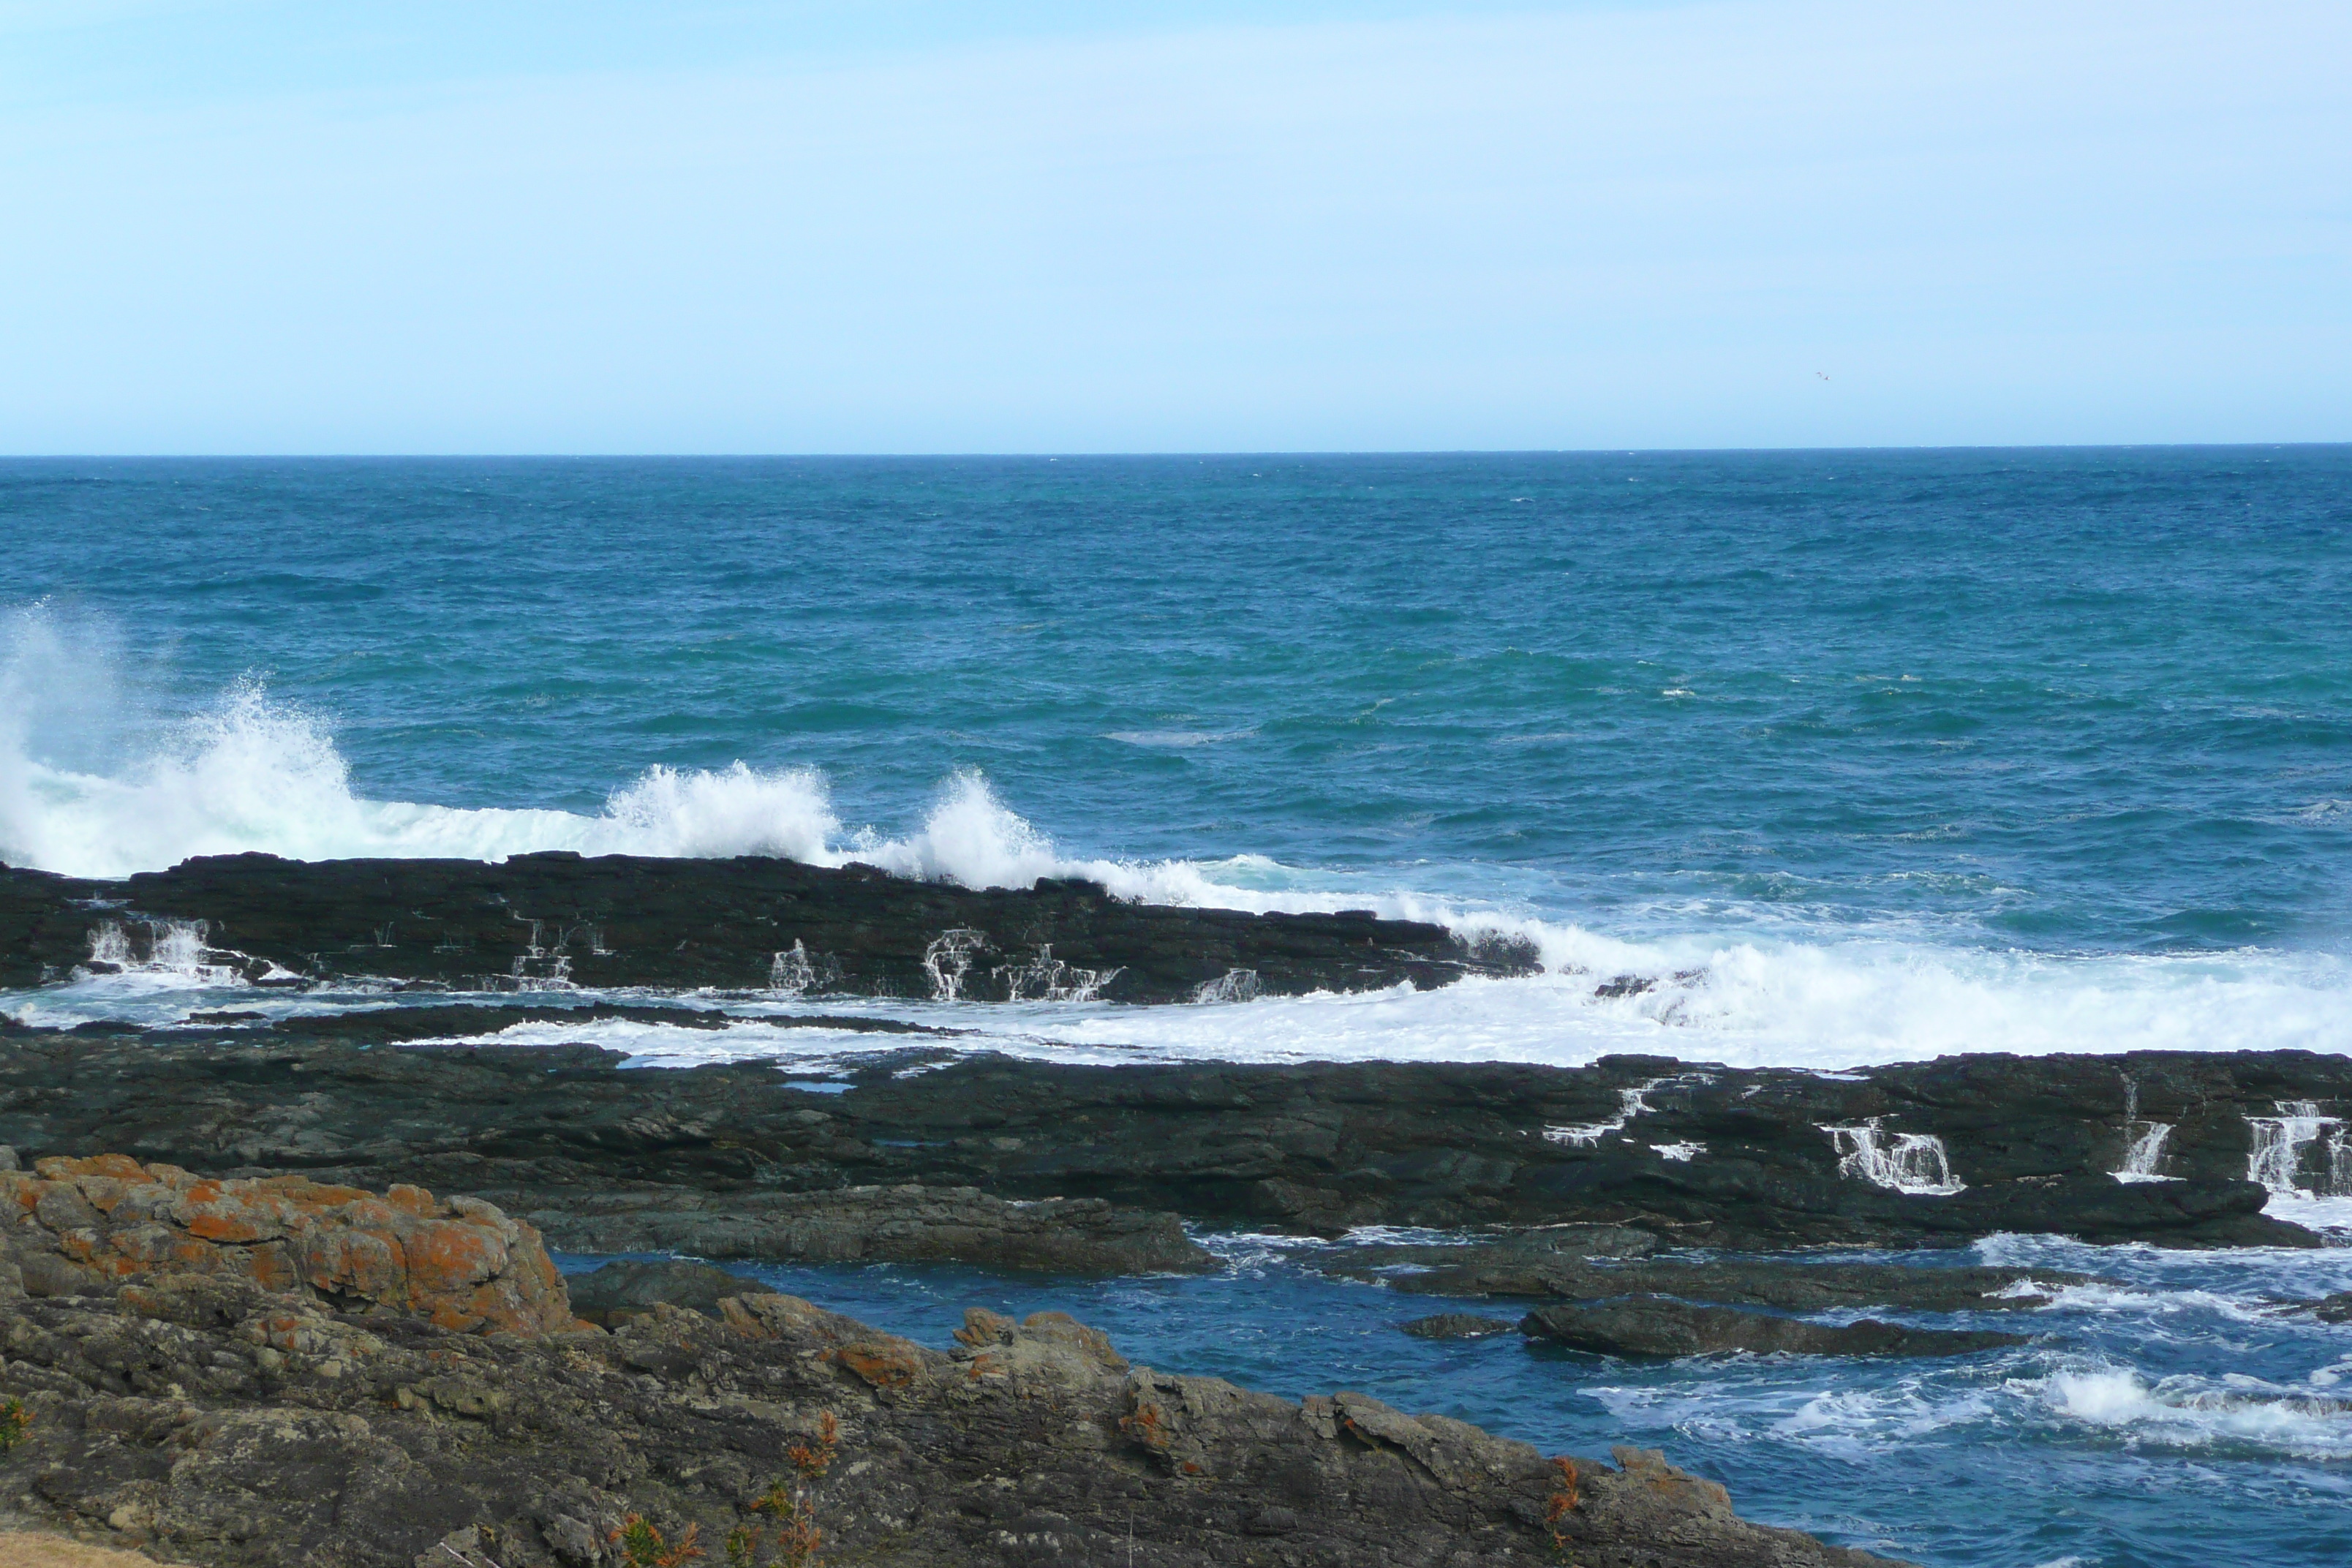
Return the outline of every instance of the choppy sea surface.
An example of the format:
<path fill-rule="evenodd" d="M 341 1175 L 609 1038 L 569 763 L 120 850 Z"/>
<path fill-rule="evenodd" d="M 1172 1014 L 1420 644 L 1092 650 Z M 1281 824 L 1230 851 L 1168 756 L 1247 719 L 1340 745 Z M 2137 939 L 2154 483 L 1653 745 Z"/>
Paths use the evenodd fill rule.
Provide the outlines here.
<path fill-rule="evenodd" d="M 843 1007 L 974 1027 L 973 1046 L 1073 1060 L 1495 1058 L 1576 1064 L 1613 1050 L 1827 1068 L 1971 1050 L 2352 1049 L 2352 447 L 2264 448 L 1181 458 L 0 462 L 0 860 L 112 876 L 207 853 L 502 856 L 541 848 L 856 860 L 986 886 L 1087 874 L 1131 897 L 1254 909 L 1367 908 L 1532 936 L 1549 973 L 1438 991 L 1192 1006 L 858 1003 Z M 1584 1453 L 1631 1437 L 1730 1484 L 1747 1512 L 1939 1564 L 2331 1563 L 2352 1556 L 2352 1333 L 2264 1306 L 2347 1288 L 2346 1251 L 2168 1256 L 2002 1237 L 1979 1247 L 2125 1280 L 2032 1315 L 2051 1337 L 2008 1355 L 1890 1366 L 1775 1359 L 1631 1368 L 1491 1342 L 1432 1347 L 1394 1333 L 1408 1300 L 1312 1275 L 1275 1242 L 1224 1239 L 1233 1268 L 1211 1279 L 1082 1285 L 898 1270 L 779 1271 L 829 1303 L 938 1342 L 961 1303 L 1062 1307 L 1111 1328 L 1133 1356 L 1294 1394 L 1345 1385 Z M 26 1023 L 402 1005 L 382 993 L 254 996 L 198 963 L 172 961 L 0 1000 Z M 499 1039 L 599 1039 L 651 1064 L 760 1055 L 819 1076 L 874 1044 L 840 1030 L 525 1025 Z M 2299 1218 L 2352 1222 L 2352 1194 L 2279 1194 Z M 672 996 L 678 1007 L 806 1011 L 805 1004 Z M 1595 997 L 1594 974 L 1655 977 L 1639 994 Z"/>

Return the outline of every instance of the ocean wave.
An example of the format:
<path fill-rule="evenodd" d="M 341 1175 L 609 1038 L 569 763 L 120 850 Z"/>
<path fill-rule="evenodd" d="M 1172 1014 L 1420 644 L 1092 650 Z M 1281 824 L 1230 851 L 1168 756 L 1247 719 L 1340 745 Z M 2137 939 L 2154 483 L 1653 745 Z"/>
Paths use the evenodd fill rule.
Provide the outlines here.
<path fill-rule="evenodd" d="M 2227 1375 L 2218 1380 L 2189 1375 L 2166 1376 L 2153 1381 L 2128 1368 L 2101 1367 L 2053 1373 L 2041 1387 L 2042 1401 L 2053 1415 L 2072 1422 L 2107 1430 L 2138 1445 L 2189 1449 L 2228 1447 L 2283 1452 L 2312 1459 L 2336 1460 L 2352 1458 L 2352 1401 L 2321 1389 L 2298 1389 L 2244 1375 Z"/>
<path fill-rule="evenodd" d="M 895 837 L 841 822 L 823 773 L 809 768 L 644 769 L 597 813 L 442 806 L 362 797 L 324 721 L 247 679 L 193 719 L 152 728 L 144 750 L 65 746 L 115 688 L 101 652 L 75 645 L 43 616 L 21 615 L 0 669 L 0 860 L 82 876 L 118 877 L 203 855 L 257 850 L 294 858 L 447 857 L 491 860 L 543 849 L 673 857 L 776 856 L 828 867 L 861 860 L 898 874 L 984 888 L 1022 888 L 1047 877 L 1087 878 L 1123 898 L 1171 905 L 1294 912 L 1351 908 L 1532 943 L 1545 973 L 1520 981 L 1465 983 L 1441 992 L 1253 1000 L 1245 1032 L 1222 1008 L 1063 1009 L 1021 1026 L 1046 1049 L 1180 1059 L 1488 1058 L 1569 1063 L 1626 1049 L 1742 1065 L 1854 1066 L 1957 1053 L 2303 1048 L 2352 1055 L 2352 963 L 2332 954 L 2252 950 L 2218 954 L 2064 956 L 1954 945 L 1914 931 L 1878 935 L 1847 927 L 1766 934 L 1692 910 L 1685 934 L 1634 942 L 1567 921 L 1434 896 L 1370 875 L 1317 872 L 1257 856 L 1142 862 L 1072 857 L 1003 802 L 976 771 L 948 777 L 914 833 Z M 124 984 L 204 984 L 202 978 L 148 975 Z"/>

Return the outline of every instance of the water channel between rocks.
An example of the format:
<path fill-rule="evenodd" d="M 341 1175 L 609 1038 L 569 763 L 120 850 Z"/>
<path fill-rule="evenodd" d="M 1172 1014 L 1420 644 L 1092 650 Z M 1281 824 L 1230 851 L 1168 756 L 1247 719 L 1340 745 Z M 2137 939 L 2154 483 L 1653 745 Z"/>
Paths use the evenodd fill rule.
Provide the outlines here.
<path fill-rule="evenodd" d="M 2204 1568 L 2218 1562 L 2335 1568 L 2352 1558 L 2352 1329 L 2277 1310 L 2274 1302 L 2352 1289 L 2352 1250 L 2174 1252 L 1999 1236 L 1956 1253 L 1835 1254 L 1931 1268 L 1983 1263 L 2095 1273 L 2117 1283 L 2061 1289 L 2051 1306 L 2024 1312 L 1880 1315 L 1908 1322 L 2031 1332 L 2030 1345 L 1944 1361 L 1747 1356 L 1644 1363 L 1575 1354 L 1506 1334 L 1469 1342 L 1424 1342 L 1398 1331 L 1402 1321 L 1454 1309 L 1517 1318 L 1520 1303 L 1452 1301 L 1335 1279 L 1310 1267 L 1320 1245 L 1286 1237 L 1203 1236 L 1224 1267 L 1206 1276 L 1075 1279 L 906 1266 L 772 1266 L 730 1260 L 725 1267 L 933 1346 L 945 1348 L 967 1305 L 1018 1314 L 1058 1309 L 1107 1331 L 1124 1355 L 1159 1369 L 1216 1376 L 1288 1397 L 1349 1388 L 1408 1409 L 1445 1414 L 1558 1452 L 1599 1456 L 1618 1442 L 1659 1447 L 1675 1462 L 1727 1485 L 1745 1516 L 1940 1568 Z M 567 1273 L 595 1268 L 604 1258 L 564 1255 Z"/>

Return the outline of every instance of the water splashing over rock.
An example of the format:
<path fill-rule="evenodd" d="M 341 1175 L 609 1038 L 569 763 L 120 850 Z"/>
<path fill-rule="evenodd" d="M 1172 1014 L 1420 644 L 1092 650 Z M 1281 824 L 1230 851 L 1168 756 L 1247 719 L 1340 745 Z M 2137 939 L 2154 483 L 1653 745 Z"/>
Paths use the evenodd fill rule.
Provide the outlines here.
<path fill-rule="evenodd" d="M 1940 1139 L 1927 1134 L 1886 1132 L 1882 1118 L 1873 1117 L 1859 1124 L 1821 1127 L 1832 1137 L 1840 1156 L 1840 1174 L 1861 1179 L 1885 1189 L 1912 1194 L 1953 1195 L 1967 1186 L 1953 1174 L 1947 1152 Z"/>
<path fill-rule="evenodd" d="M 2352 1195 L 2352 1144 L 2343 1118 L 2321 1113 L 2317 1102 L 2309 1100 L 2275 1101 L 2276 1117 L 2246 1117 L 2251 1131 L 2247 1178 L 2283 1196 L 2311 1197 Z M 2310 1186 L 2298 1181 L 2307 1163 L 2314 1166 Z"/>

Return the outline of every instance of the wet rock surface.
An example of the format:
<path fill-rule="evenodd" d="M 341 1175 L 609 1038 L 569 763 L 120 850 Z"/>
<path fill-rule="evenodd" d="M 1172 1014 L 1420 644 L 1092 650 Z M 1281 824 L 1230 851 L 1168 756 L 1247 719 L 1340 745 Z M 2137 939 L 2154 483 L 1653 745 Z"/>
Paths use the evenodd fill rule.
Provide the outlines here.
<path fill-rule="evenodd" d="M 871 867 L 818 868 L 777 858 L 664 859 L 551 853 L 519 856 L 503 862 L 413 860 L 288 861 L 259 854 L 194 858 L 167 871 L 100 883 L 0 867 L 0 986 L 33 986 L 84 968 L 146 962 L 176 922 L 179 941 L 255 982 L 292 984 L 337 977 L 375 977 L 473 991 L 536 988 L 548 983 L 984 1000 L 1188 1001 L 1203 993 L 1231 996 L 1440 984 L 1468 973 L 1525 973 L 1535 963 L 1531 947 L 1503 945 L 1474 951 L 1443 927 L 1351 914 L 1263 915 L 1123 902 L 1092 882 L 1045 879 L 1027 890 L 976 890 L 898 878 Z"/>
<path fill-rule="evenodd" d="M 1454 1341 L 1486 1338 L 1513 1331 L 1516 1326 L 1511 1321 L 1463 1313 L 1443 1313 L 1413 1319 L 1398 1325 L 1402 1331 L 1415 1338 L 1435 1341 Z"/>
<path fill-rule="evenodd" d="M 453 1560 L 473 1568 L 621 1568 L 632 1519 L 672 1546 L 751 1538 L 752 1562 L 778 1561 L 785 1519 L 822 1531 L 824 1562 L 839 1565 L 1136 1564 L 1139 1568 L 1577 1563 L 1598 1568 L 1857 1568 L 1880 1560 L 1738 1520 L 1722 1487 L 1674 1469 L 1658 1453 L 1621 1447 L 1614 1464 L 1556 1457 L 1441 1416 L 1415 1416 L 1345 1390 L 1293 1403 L 1219 1382 L 1130 1365 L 1102 1333 L 1055 1312 L 1013 1321 L 976 1308 L 943 1353 L 791 1297 L 757 1291 L 717 1296 L 709 1313 L 655 1300 L 612 1331 L 463 1332 L 411 1311 L 338 1311 L 338 1293 L 215 1272 L 159 1274 L 69 1297 L 0 1293 L 0 1394 L 19 1401 L 29 1424 L 0 1460 L 20 1518 L 205 1568 L 403 1568 Z M 609 1278 L 614 1299 L 699 1290 L 718 1282 L 676 1268 Z"/>
<path fill-rule="evenodd" d="M 715 1251 L 726 1226 L 785 1234 L 775 1195 L 894 1187 L 964 1188 L 993 1200 L 1098 1199 L 1118 1213 L 1098 1224 L 1149 1238 L 1156 1213 L 1213 1226 L 1337 1235 L 1354 1226 L 1581 1226 L 1562 1256 L 1620 1255 L 1652 1246 L 1757 1251 L 1811 1246 L 1955 1247 L 1999 1231 L 2174 1246 L 2315 1245 L 2315 1236 L 2262 1214 L 2270 1194 L 2247 1177 L 2259 1128 L 2283 1100 L 2352 1110 L 2352 1061 L 2302 1053 L 2148 1053 L 2110 1058 L 1967 1058 L 1832 1075 L 1715 1068 L 1621 1056 L 1573 1069 L 1496 1064 L 1164 1065 L 1104 1068 L 942 1054 L 877 1035 L 876 1054 L 824 1094 L 764 1064 L 621 1070 L 618 1054 L 586 1047 L 390 1047 L 407 1037 L 397 1009 L 344 1016 L 332 1036 L 249 1026 L 122 1036 L 16 1032 L 0 1056 L 0 1138 L 38 1156 L 121 1149 L 192 1168 L 305 1168 L 324 1180 L 480 1193 L 535 1223 L 580 1225 L 560 1245 Z M 2169 1124 L 2157 1182 L 2114 1179 L 2152 1116 Z M 1937 1190 L 1902 1190 L 1893 1151 L 1907 1137 L 1933 1149 L 1909 1174 L 1941 1175 Z"/>
<path fill-rule="evenodd" d="M 2026 1342 L 2026 1336 L 1987 1331 L 1922 1329 L 1867 1319 L 1843 1325 L 1824 1324 L 1727 1307 L 1698 1305 L 1654 1296 L 1606 1302 L 1538 1308 L 1519 1324 L 1526 1334 L 1589 1353 L 1661 1359 L 1740 1352 L 1849 1356 L 1940 1356 L 1968 1354 Z"/>

